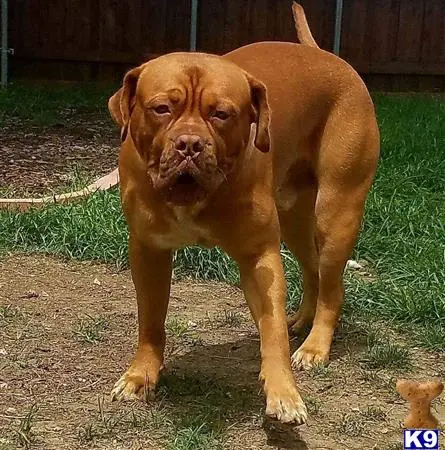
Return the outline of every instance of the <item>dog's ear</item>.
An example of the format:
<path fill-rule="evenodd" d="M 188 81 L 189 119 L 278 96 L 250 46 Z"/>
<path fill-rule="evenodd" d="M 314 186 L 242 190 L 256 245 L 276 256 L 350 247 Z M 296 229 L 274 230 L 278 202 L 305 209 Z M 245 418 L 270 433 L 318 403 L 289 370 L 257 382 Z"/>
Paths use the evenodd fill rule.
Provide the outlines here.
<path fill-rule="evenodd" d="M 120 106 L 121 97 L 123 89 L 122 86 L 108 101 L 108 109 L 110 113 L 111 116 L 118 126 L 122 127 L 123 125 L 123 120 L 121 111 Z"/>
<path fill-rule="evenodd" d="M 253 112 L 253 118 L 252 122 L 256 122 L 256 133 L 254 141 L 255 146 L 262 152 L 268 152 L 270 148 L 269 123 L 270 121 L 270 111 L 267 99 L 267 94 L 265 85 L 261 82 L 249 74 L 246 74 L 250 86 Z"/>
<path fill-rule="evenodd" d="M 135 104 L 135 100 L 136 88 L 139 77 L 143 69 L 143 65 L 131 70 L 124 75 L 123 86 L 108 100 L 108 108 L 112 117 L 121 128 L 121 141 L 123 142 L 127 135 L 130 116 Z"/>

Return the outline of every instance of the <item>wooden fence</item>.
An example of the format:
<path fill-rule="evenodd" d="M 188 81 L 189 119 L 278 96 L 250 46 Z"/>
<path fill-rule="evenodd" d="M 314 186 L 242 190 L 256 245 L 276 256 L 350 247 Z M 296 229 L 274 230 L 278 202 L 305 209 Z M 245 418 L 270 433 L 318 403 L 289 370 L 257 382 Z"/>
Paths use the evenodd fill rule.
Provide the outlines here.
<path fill-rule="evenodd" d="M 11 0 L 9 8 L 9 46 L 15 49 L 10 61 L 12 78 L 27 78 L 73 80 L 114 80 L 120 78 L 125 70 L 151 57 L 168 52 L 189 49 L 191 0 Z M 340 56 L 352 64 L 363 76 L 370 88 L 380 90 L 445 90 L 445 0 L 344 0 Z M 261 40 L 296 40 L 290 0 L 199 0 L 197 40 L 198 50 L 221 54 L 244 44 Z M 321 47 L 331 51 L 333 44 L 336 0 L 300 0 L 306 12 L 314 36 Z"/>

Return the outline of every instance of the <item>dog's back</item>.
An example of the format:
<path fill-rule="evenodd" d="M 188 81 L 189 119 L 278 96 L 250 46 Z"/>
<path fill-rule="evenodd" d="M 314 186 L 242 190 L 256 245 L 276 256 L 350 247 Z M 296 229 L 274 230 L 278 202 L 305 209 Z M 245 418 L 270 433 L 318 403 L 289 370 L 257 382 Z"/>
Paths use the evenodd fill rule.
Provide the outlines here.
<path fill-rule="evenodd" d="M 267 86 L 268 98 L 271 109 L 271 135 L 274 151 L 274 169 L 277 181 L 282 177 L 281 168 L 289 167 L 290 159 L 301 157 L 310 142 L 317 142 L 317 133 L 324 129 L 327 121 L 335 109 L 335 114 L 341 115 L 344 129 L 368 129 L 378 134 L 373 105 L 365 85 L 354 69 L 344 61 L 333 54 L 312 46 L 283 42 L 261 42 L 248 45 L 235 50 L 224 56 L 263 82 Z M 315 152 L 319 149 L 311 143 L 311 149 L 306 151 Z"/>

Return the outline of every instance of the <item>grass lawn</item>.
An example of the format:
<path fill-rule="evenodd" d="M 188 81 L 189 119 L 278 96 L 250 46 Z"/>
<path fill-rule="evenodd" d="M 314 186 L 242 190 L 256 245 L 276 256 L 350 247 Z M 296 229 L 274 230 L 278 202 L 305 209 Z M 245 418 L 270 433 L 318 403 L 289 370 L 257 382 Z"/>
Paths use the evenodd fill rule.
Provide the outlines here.
<path fill-rule="evenodd" d="M 353 258 L 367 263 L 370 276 L 362 276 L 350 271 L 346 272 L 345 324 L 355 316 L 366 323 L 384 321 L 400 332 L 405 339 L 435 351 L 445 352 L 445 155 L 444 98 L 420 96 L 379 95 L 374 95 L 382 139 L 382 155 L 374 185 L 368 199 L 364 224 Z M 105 261 L 121 268 L 127 265 L 127 231 L 120 207 L 117 189 L 94 195 L 79 204 L 68 206 L 50 206 L 43 210 L 32 210 L 26 213 L 0 212 L 0 252 L 43 252 L 83 260 Z M 12 88 L 12 96 L 0 91 L 0 121 L 15 116 L 24 123 L 49 125 L 57 119 L 57 113 L 67 102 L 85 109 L 103 113 L 106 98 L 112 90 L 107 88 L 99 89 L 90 86 L 83 90 L 65 87 L 53 92 L 46 87 L 37 91 Z M 177 252 L 175 256 L 175 273 L 177 277 L 190 276 L 198 279 L 223 281 L 232 284 L 238 283 L 238 272 L 232 260 L 217 249 L 208 250 L 196 247 L 190 247 Z M 386 345 L 384 335 L 368 336 L 369 358 L 373 367 L 406 362 L 405 354 L 395 345 Z M 296 308 L 300 297 L 301 285 L 297 264 L 289 252 L 282 248 L 289 289 L 289 308 Z M 201 422 L 181 428 L 170 448 L 214 448 L 206 443 L 180 446 L 175 440 L 194 442 L 195 434 L 213 440 L 212 433 L 201 433 Z M 76 334 L 90 340 L 96 340 L 102 324 L 98 323 L 92 331 L 81 325 Z M 26 103 L 18 106 L 15 100 L 24 98 Z"/>
<path fill-rule="evenodd" d="M 57 84 L 48 82 L 39 85 L 34 83 L 28 84 L 10 84 L 7 89 L 0 89 L 0 126 L 12 119 L 25 124 L 47 126 L 57 125 L 60 120 L 61 113 L 74 107 L 77 112 L 93 112 L 103 116 L 108 116 L 108 111 L 106 107 L 108 98 L 117 88 L 113 85 L 83 84 L 80 88 L 72 84 Z"/>

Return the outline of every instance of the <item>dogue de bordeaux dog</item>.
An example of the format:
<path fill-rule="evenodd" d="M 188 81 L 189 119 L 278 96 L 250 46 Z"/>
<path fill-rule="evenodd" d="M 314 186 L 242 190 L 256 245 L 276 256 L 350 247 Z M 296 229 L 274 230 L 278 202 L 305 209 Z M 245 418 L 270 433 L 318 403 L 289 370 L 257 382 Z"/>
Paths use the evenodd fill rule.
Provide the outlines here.
<path fill-rule="evenodd" d="M 294 333 L 306 325 L 313 325 L 309 335 L 292 357 L 294 365 L 305 368 L 328 360 L 331 343 L 344 298 L 343 271 L 355 243 L 361 222 L 366 197 L 374 176 L 379 156 L 379 136 L 373 104 L 365 86 L 356 72 L 340 58 L 319 48 L 309 40 L 309 45 L 280 42 L 262 42 L 244 46 L 221 57 L 202 53 L 174 53 L 159 57 L 131 70 L 125 75 L 122 88 L 108 101 L 111 115 L 121 128 L 121 149 L 119 167 L 122 206 L 129 228 L 129 253 L 131 272 L 137 295 L 139 330 L 138 348 L 129 368 L 115 385 L 112 394 L 114 400 L 141 398 L 155 389 L 163 363 L 163 355 L 166 336 L 164 327 L 169 299 L 173 250 L 189 245 L 219 246 L 237 262 L 244 294 L 260 335 L 261 365 L 260 376 L 266 398 L 266 414 L 284 423 L 302 424 L 306 420 L 307 412 L 296 386 L 291 366 L 288 325 Z M 304 291 L 298 312 L 285 320 L 286 285 L 280 251 L 281 239 L 293 253 L 301 266 Z"/>

